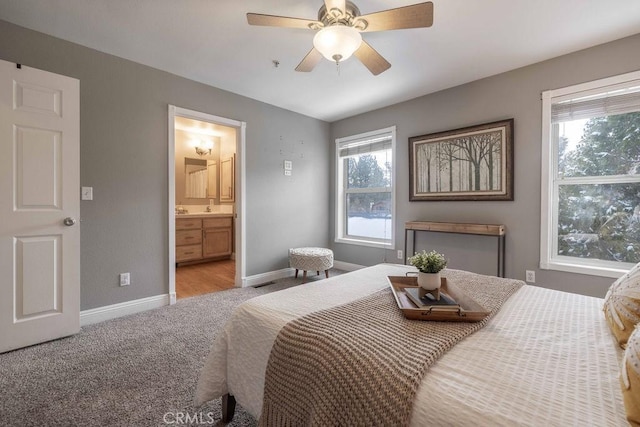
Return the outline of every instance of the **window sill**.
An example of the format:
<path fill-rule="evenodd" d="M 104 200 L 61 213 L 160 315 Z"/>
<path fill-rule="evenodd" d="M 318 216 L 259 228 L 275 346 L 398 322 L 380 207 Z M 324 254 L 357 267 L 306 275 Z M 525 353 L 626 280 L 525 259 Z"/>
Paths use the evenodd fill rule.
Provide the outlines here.
<path fill-rule="evenodd" d="M 585 263 L 573 261 L 570 258 L 566 260 L 562 259 L 556 259 L 546 262 L 541 262 L 540 267 L 541 269 L 558 271 L 604 277 L 614 278 L 618 278 L 627 272 L 632 267 L 627 267 L 627 263 L 618 267 L 611 266 L 604 263 L 598 264 L 597 260 L 586 261 Z"/>
<path fill-rule="evenodd" d="M 394 242 L 380 242 L 361 239 L 347 238 L 337 238 L 333 241 L 336 243 L 340 243 L 361 246 L 377 248 L 390 249 L 394 248 Z"/>

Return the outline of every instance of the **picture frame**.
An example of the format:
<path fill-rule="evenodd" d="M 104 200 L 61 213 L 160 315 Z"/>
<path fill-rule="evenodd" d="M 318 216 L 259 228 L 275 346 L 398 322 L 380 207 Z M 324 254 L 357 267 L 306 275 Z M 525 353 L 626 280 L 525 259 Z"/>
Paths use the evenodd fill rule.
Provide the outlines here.
<path fill-rule="evenodd" d="M 504 120 L 418 136 L 409 138 L 409 201 L 514 201 L 513 166 L 514 118 Z"/>

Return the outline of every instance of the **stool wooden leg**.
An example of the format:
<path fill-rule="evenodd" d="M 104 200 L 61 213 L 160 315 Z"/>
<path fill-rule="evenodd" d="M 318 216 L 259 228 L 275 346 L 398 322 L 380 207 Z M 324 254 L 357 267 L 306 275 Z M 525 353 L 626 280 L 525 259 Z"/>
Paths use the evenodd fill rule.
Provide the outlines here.
<path fill-rule="evenodd" d="M 305 269 L 303 272 L 303 278 L 302 283 L 305 283 L 306 281 L 307 276 L 307 272 Z"/>
<path fill-rule="evenodd" d="M 329 270 L 325 270 L 325 274 L 327 279 L 329 278 Z"/>
<path fill-rule="evenodd" d="M 295 271 L 295 278 L 298 278 L 298 274 L 299 270 L 297 268 Z"/>

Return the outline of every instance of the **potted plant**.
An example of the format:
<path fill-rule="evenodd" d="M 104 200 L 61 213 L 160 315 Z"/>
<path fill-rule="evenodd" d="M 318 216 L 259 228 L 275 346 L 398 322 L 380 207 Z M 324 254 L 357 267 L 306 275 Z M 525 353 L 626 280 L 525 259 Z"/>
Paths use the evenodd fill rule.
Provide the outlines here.
<path fill-rule="evenodd" d="M 438 253 L 434 250 L 428 252 L 424 251 L 417 253 L 408 258 L 408 262 L 419 270 L 418 277 L 418 283 L 420 287 L 428 291 L 432 291 L 440 288 L 441 282 L 440 271 L 446 267 L 447 261 L 443 254 Z"/>

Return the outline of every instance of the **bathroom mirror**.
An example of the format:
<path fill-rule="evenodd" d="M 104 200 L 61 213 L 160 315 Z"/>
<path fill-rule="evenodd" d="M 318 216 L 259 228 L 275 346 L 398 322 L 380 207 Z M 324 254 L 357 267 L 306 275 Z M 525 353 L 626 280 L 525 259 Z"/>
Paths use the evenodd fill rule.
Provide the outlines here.
<path fill-rule="evenodd" d="M 207 198 L 208 177 L 207 166 L 207 159 L 185 158 L 185 198 Z"/>

